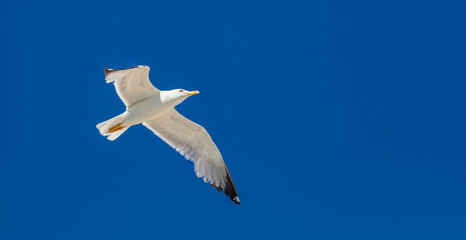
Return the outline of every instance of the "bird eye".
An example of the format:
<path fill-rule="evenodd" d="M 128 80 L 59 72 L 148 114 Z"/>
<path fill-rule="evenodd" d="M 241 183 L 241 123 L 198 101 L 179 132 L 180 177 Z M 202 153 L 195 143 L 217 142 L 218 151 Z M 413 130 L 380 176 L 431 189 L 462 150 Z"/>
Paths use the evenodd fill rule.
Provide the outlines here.
<path fill-rule="evenodd" d="M 183 92 L 183 90 L 179 90 L 179 92 Z"/>

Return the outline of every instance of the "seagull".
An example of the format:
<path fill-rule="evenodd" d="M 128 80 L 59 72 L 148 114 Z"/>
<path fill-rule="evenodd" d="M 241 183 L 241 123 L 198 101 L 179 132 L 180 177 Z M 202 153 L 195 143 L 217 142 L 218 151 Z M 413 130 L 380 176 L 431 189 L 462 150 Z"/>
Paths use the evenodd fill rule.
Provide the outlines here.
<path fill-rule="evenodd" d="M 153 86 L 149 79 L 149 72 L 150 68 L 147 66 L 137 66 L 118 70 L 105 68 L 105 78 L 107 83 L 114 83 L 118 95 L 126 107 L 126 111 L 119 115 L 96 125 L 101 135 L 105 136 L 112 141 L 116 139 L 130 127 L 141 123 L 178 152 L 188 160 L 194 162 L 195 174 L 220 192 L 224 192 L 233 202 L 239 205 L 240 201 L 232 179 L 220 152 L 207 131 L 201 126 L 191 121 L 176 111 L 174 107 L 193 95 L 199 94 L 199 91 L 187 91 L 183 89 L 177 89 L 166 91 L 162 91 Z"/>

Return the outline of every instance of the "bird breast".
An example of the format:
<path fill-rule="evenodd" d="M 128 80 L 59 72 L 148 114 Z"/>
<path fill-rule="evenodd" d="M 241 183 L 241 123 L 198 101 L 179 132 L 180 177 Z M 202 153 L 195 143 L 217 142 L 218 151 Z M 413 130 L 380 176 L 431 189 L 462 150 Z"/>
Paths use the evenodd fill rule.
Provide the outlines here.
<path fill-rule="evenodd" d="M 137 124 L 151 120 L 162 115 L 173 107 L 169 102 L 163 102 L 161 99 L 160 94 L 156 94 L 139 102 L 131 106 L 127 110 L 128 116 L 127 121 L 129 121 L 132 125 Z"/>

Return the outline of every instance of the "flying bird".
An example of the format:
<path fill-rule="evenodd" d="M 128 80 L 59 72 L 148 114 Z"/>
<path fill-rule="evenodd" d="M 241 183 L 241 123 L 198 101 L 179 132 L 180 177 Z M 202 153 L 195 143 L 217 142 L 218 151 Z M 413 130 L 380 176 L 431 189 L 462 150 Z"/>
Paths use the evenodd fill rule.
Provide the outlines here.
<path fill-rule="evenodd" d="M 150 68 L 147 66 L 137 66 L 119 70 L 111 69 L 105 69 L 105 78 L 107 83 L 114 83 L 118 95 L 126 106 L 126 111 L 120 115 L 98 124 L 97 127 L 100 133 L 108 139 L 112 141 L 116 139 L 130 127 L 141 123 L 187 159 L 194 162 L 195 172 L 198 177 L 202 177 L 204 181 L 209 183 L 220 192 L 224 192 L 236 205 L 240 203 L 234 184 L 220 152 L 208 133 L 203 127 L 189 120 L 176 111 L 174 107 L 193 95 L 199 94 L 199 91 L 187 91 L 183 89 L 176 89 L 168 91 L 162 91 L 153 86 L 149 79 L 149 72 Z"/>

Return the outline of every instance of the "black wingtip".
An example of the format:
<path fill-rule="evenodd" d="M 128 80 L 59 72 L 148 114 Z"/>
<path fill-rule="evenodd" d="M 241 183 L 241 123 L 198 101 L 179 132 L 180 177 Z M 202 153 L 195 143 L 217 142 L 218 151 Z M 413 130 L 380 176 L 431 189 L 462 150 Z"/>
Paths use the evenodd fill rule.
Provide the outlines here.
<path fill-rule="evenodd" d="M 227 178 L 226 185 L 224 191 L 224 192 L 235 204 L 240 205 L 240 201 L 234 185 L 231 177 L 227 169 Z"/>
<path fill-rule="evenodd" d="M 112 72 L 117 71 L 113 69 L 106 68 L 105 70 L 104 68 L 105 75 L 107 75 Z"/>
<path fill-rule="evenodd" d="M 240 201 L 237 192 L 230 174 L 227 168 L 225 166 L 225 169 L 227 173 L 225 185 L 225 186 L 222 190 L 222 187 L 211 184 L 211 186 L 218 190 L 219 192 L 223 192 L 221 191 L 224 190 L 224 192 L 235 204 L 240 205 Z"/>
<path fill-rule="evenodd" d="M 140 65 L 136 66 L 123 69 L 112 69 L 108 68 L 104 69 L 105 75 L 107 75 L 113 72 L 122 70 L 126 70 L 136 68 L 142 67 L 145 65 Z"/>

